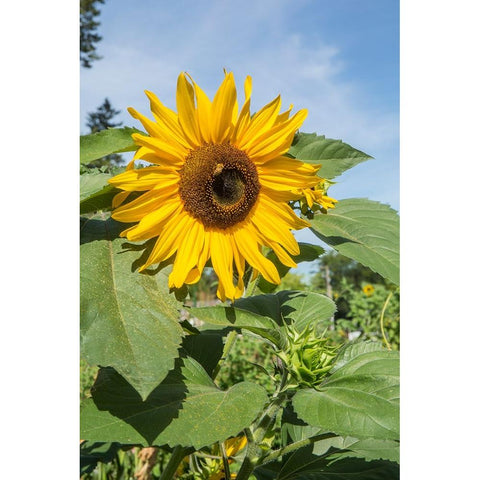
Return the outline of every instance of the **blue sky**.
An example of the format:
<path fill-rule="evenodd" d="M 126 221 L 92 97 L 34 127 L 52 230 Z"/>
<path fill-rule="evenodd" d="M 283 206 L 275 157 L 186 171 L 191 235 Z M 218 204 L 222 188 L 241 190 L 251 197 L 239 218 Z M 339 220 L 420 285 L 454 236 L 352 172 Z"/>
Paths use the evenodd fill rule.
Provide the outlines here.
<path fill-rule="evenodd" d="M 176 2 L 109 0 L 101 7 L 99 34 L 104 36 L 97 49 L 103 59 L 94 63 L 91 69 L 81 68 L 80 87 L 81 91 L 80 120 L 82 132 L 87 134 L 86 113 L 93 111 L 108 97 L 116 109 L 123 110 L 118 117 L 125 125 L 142 127 L 126 113 L 127 106 L 133 106 L 142 113 L 149 114 L 148 103 L 143 90 L 153 90 L 165 104 L 175 109 L 175 88 L 179 71 L 187 71 L 209 96 L 213 96 L 223 76 L 223 67 L 234 72 L 240 93 L 246 74 L 253 77 L 252 111 L 256 110 L 281 93 L 284 106 L 294 103 L 294 109 L 308 108 L 309 114 L 301 130 L 305 132 L 313 132 L 344 141 L 374 157 L 343 175 L 329 193 L 336 198 L 365 197 L 383 202 L 399 210 L 399 0 L 371 0 L 364 2 L 353 0 L 320 0 L 204 1 L 180 0 Z M 307 229 L 296 236 L 302 241 L 317 241 Z"/>

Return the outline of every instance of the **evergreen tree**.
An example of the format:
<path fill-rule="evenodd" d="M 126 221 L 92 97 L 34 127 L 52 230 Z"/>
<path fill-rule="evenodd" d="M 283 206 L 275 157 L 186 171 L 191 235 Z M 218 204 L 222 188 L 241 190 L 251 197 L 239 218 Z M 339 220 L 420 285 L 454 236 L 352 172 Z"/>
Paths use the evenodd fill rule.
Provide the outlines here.
<path fill-rule="evenodd" d="M 80 0 L 80 59 L 82 67 L 91 68 L 91 62 L 103 58 L 96 54 L 96 44 L 103 38 L 95 32 L 100 24 L 100 22 L 96 20 L 100 12 L 96 5 L 97 3 L 104 4 L 104 0 Z"/>
<path fill-rule="evenodd" d="M 115 110 L 112 106 L 108 98 L 106 98 L 101 106 L 97 108 L 97 111 L 92 113 L 88 113 L 87 120 L 87 125 L 90 129 L 90 133 L 96 133 L 105 129 L 117 127 L 122 125 L 122 122 L 114 123 L 111 121 L 114 117 L 120 113 L 120 110 Z"/>
<path fill-rule="evenodd" d="M 87 120 L 87 125 L 90 129 L 90 133 L 96 133 L 106 129 L 121 126 L 124 122 L 113 123 L 113 118 L 120 113 L 120 110 L 115 110 L 108 99 L 106 97 L 103 103 L 94 113 L 88 113 Z M 100 167 L 105 165 L 114 166 L 120 164 L 122 161 L 122 156 L 117 154 L 111 154 L 95 161 L 88 165 L 91 167 Z"/>

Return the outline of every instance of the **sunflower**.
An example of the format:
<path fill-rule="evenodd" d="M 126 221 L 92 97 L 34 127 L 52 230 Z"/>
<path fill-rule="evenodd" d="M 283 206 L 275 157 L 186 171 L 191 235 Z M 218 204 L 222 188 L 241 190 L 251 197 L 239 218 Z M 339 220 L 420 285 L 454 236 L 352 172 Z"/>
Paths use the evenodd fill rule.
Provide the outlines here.
<path fill-rule="evenodd" d="M 291 115 L 292 106 L 282 113 L 280 95 L 254 114 L 250 114 L 251 76 L 247 77 L 244 84 L 245 102 L 240 110 L 233 73 L 227 73 L 212 101 L 187 74 L 181 73 L 178 78 L 176 95 L 177 113 L 163 105 L 152 92 L 146 90 L 154 120 L 150 120 L 132 108 L 128 109 L 131 115 L 142 123 L 148 135 L 136 133 L 131 136 L 139 147 L 126 171 L 108 180 L 112 185 L 122 190 L 114 200 L 113 218 L 117 221 L 136 224 L 121 233 L 130 241 L 157 239 L 142 269 L 173 258 L 173 268 L 169 278 L 169 288 L 177 288 L 198 282 L 208 259 L 219 278 L 217 294 L 221 300 L 241 298 L 244 290 L 244 276 L 247 264 L 251 266 L 255 277 L 259 272 L 269 283 L 280 284 L 280 278 L 275 265 L 262 254 L 262 247 L 270 247 L 285 266 L 297 267 L 291 256 L 299 255 L 299 247 L 291 231 L 305 228 L 310 224 L 296 215 L 288 202 L 299 200 L 317 201 L 321 198 L 315 189 L 321 180 L 316 174 L 321 166 L 308 164 L 285 156 L 296 132 L 307 116 L 306 109 Z M 154 164 L 144 168 L 134 168 L 134 162 L 139 159 Z M 123 203 L 131 192 L 142 192 L 129 203 Z"/>
<path fill-rule="evenodd" d="M 371 284 L 368 284 L 363 287 L 363 293 L 368 297 L 372 295 L 375 289 L 374 288 Z"/>

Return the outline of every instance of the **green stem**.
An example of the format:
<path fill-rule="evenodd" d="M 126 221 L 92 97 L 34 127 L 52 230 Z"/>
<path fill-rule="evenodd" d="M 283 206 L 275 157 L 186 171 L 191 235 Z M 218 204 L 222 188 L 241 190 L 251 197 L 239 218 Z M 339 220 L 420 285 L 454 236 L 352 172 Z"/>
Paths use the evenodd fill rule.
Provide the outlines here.
<path fill-rule="evenodd" d="M 280 408 L 286 398 L 286 394 L 280 394 L 272 399 L 272 401 L 258 422 L 253 433 L 254 438 L 256 442 L 261 442 L 265 436 L 274 420 L 277 412 Z"/>
<path fill-rule="evenodd" d="M 258 275 L 257 277 L 253 282 L 252 279 L 253 271 L 250 275 L 250 277 L 246 290 L 244 297 L 248 297 L 252 296 L 260 278 L 258 273 Z"/>
<path fill-rule="evenodd" d="M 299 441 L 295 442 L 277 450 L 272 452 L 268 455 L 262 460 L 262 465 L 273 461 L 277 459 L 282 456 L 295 451 L 303 447 L 321 440 L 336 437 L 337 435 L 333 433 L 324 433 L 326 434 L 321 434 Z"/>
<path fill-rule="evenodd" d="M 160 480 L 171 480 L 173 477 L 184 457 L 188 455 L 194 451 L 192 447 L 186 448 L 180 446 L 176 446 L 173 450 L 170 458 L 163 472 L 161 473 Z"/>
<path fill-rule="evenodd" d="M 381 313 L 380 322 L 380 326 L 383 339 L 386 345 L 388 350 L 391 350 L 391 346 L 386 337 L 385 334 L 383 323 L 385 311 L 388 304 L 394 292 L 390 292 L 385 302 Z"/>
<path fill-rule="evenodd" d="M 220 442 L 221 451 L 222 455 L 223 466 L 225 478 L 225 480 L 230 480 L 231 476 L 230 477 L 230 472 L 227 454 L 226 453 L 225 446 L 223 442 Z"/>
<path fill-rule="evenodd" d="M 231 330 L 227 336 L 223 350 L 222 356 L 217 365 L 215 368 L 214 372 L 212 374 L 212 379 L 214 380 L 217 376 L 224 362 L 228 356 L 235 342 L 237 336 L 237 332 L 235 330 Z"/>
<path fill-rule="evenodd" d="M 259 446 L 275 420 L 276 413 L 281 407 L 286 397 L 286 394 L 277 394 L 265 411 L 257 423 L 253 432 L 249 429 L 244 430 L 248 441 L 247 451 L 240 469 L 235 480 L 247 480 L 259 462 L 262 452 L 261 448 Z"/>
<path fill-rule="evenodd" d="M 247 480 L 250 476 L 254 469 L 256 465 L 257 455 L 257 451 L 258 447 L 253 437 L 252 431 L 248 428 L 244 430 L 248 442 L 246 454 L 239 471 L 236 477 L 236 480 Z"/>

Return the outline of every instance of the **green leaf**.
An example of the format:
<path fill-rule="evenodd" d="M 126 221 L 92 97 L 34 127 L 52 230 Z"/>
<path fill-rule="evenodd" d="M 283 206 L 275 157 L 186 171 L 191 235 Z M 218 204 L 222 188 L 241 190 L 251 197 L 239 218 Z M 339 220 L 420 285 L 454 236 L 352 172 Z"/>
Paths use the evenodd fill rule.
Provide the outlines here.
<path fill-rule="evenodd" d="M 387 205 L 366 199 L 347 199 L 338 202 L 334 209 L 329 210 L 327 214 L 317 213 L 311 221 L 313 233 L 323 241 L 343 255 L 357 261 L 378 273 L 395 284 L 399 286 L 399 215 Z"/>
<path fill-rule="evenodd" d="M 222 335 L 217 332 L 213 333 L 205 333 L 189 335 L 184 337 L 182 345 L 188 355 L 200 363 L 207 373 L 211 375 L 222 356 L 224 344 Z"/>
<path fill-rule="evenodd" d="M 80 444 L 80 476 L 85 475 L 92 472 L 96 467 L 98 462 L 107 463 L 111 462 L 116 455 L 117 451 L 121 448 L 121 444 L 117 443 L 104 443 L 98 442 L 94 443 L 85 441 Z"/>
<path fill-rule="evenodd" d="M 107 183 L 111 176 L 110 174 L 102 173 L 86 173 L 80 176 L 80 214 L 84 214 L 101 210 L 109 210 L 111 209 L 113 197 L 120 191 Z"/>
<path fill-rule="evenodd" d="M 343 173 L 343 172 L 372 157 L 354 148 L 340 140 L 326 139 L 325 136 L 318 136 L 314 133 L 298 133 L 295 137 L 288 153 L 298 159 L 308 163 L 321 164 L 322 166 L 318 173 L 320 177 L 331 180 Z"/>
<path fill-rule="evenodd" d="M 114 128 L 103 130 L 95 134 L 85 135 L 80 137 L 80 164 L 86 164 L 110 154 L 137 150 L 138 146 L 134 142 L 130 136 L 134 133 L 145 133 L 135 128 L 127 127 L 121 128 Z"/>
<path fill-rule="evenodd" d="M 366 341 L 362 340 L 346 344 L 340 349 L 336 359 L 334 365 L 331 370 L 331 374 L 347 363 L 351 361 L 356 357 L 365 353 L 385 350 L 382 343 L 377 341 Z"/>
<path fill-rule="evenodd" d="M 327 431 L 331 431 L 339 435 L 360 438 L 373 438 L 389 440 L 397 440 L 399 436 L 399 369 L 398 352 L 386 351 L 368 352 L 357 356 L 337 370 L 322 384 L 316 389 L 307 389 L 298 391 L 293 399 L 293 406 L 299 417 L 308 424 L 320 427 Z"/>
<path fill-rule="evenodd" d="M 363 458 L 367 460 L 387 460 L 399 463 L 399 442 L 392 440 L 384 440 L 369 438 L 360 440 L 353 437 L 345 437 L 336 436 L 332 437 L 322 438 L 314 442 L 312 453 L 316 455 L 323 455 L 332 450 L 338 450 L 338 452 L 328 456 L 329 459 L 333 459 L 349 457 Z M 316 435 L 329 433 L 321 428 L 309 425 L 300 420 L 289 403 L 283 410 L 282 421 L 282 431 L 285 436 L 284 445 L 294 442 L 310 439 Z"/>
<path fill-rule="evenodd" d="M 286 290 L 272 294 L 255 296 L 239 299 L 235 304 L 235 308 L 248 311 L 273 319 L 278 325 L 283 326 L 283 322 L 294 322 L 297 330 L 301 331 L 307 327 L 310 323 L 315 322 L 319 325 L 323 322 L 329 321 L 336 310 L 336 306 L 334 302 L 326 296 L 312 292 L 290 291 Z"/>
<path fill-rule="evenodd" d="M 120 230 L 119 225 L 104 214 L 100 214 L 84 222 L 82 230 L 80 289 L 81 293 L 80 317 L 81 343 L 82 354 L 90 365 L 113 366 L 119 373 L 125 377 L 140 394 L 144 398 L 162 381 L 173 366 L 182 339 L 183 331 L 179 323 L 178 304 L 168 292 L 167 275 L 164 269 L 154 276 L 132 272 L 132 264 L 137 260 L 138 252 L 124 249 L 125 239 L 116 238 Z"/>
<path fill-rule="evenodd" d="M 371 438 L 360 440 L 348 437 L 340 448 L 345 449 L 328 457 L 330 458 L 344 458 L 348 457 L 363 458 L 368 461 L 373 460 L 387 460 L 392 462 L 399 463 L 400 459 L 400 446 L 399 442 L 392 440 L 383 440 Z"/>
<path fill-rule="evenodd" d="M 282 335 L 280 330 L 274 321 L 269 318 L 253 312 L 246 311 L 236 307 L 238 302 L 236 302 L 235 307 L 231 306 L 227 307 L 223 306 L 219 306 L 194 308 L 189 309 L 190 314 L 208 325 L 219 327 L 229 327 L 246 329 L 263 337 L 278 345 L 282 343 L 281 339 Z"/>
<path fill-rule="evenodd" d="M 260 467 L 254 470 L 254 474 L 258 480 L 268 480 L 266 479 L 284 480 L 395 480 L 399 478 L 399 467 L 394 463 L 383 461 L 372 461 L 366 462 L 365 460 L 356 458 L 345 458 L 332 462 L 329 457 L 316 455 L 312 452 L 312 446 L 307 446 L 296 451 L 290 455 L 282 462 L 277 462 Z"/>
<path fill-rule="evenodd" d="M 225 391 L 219 390 L 199 363 L 188 357 L 176 363 L 176 367 L 158 387 L 143 401 L 132 387 L 117 373 L 112 369 L 102 369 L 92 391 L 92 398 L 84 402 L 81 411 L 81 438 L 97 441 L 115 441 L 145 445 L 191 446 L 198 449 L 237 434 L 251 424 L 264 407 L 268 399 L 266 392 L 261 386 L 248 382 L 242 382 Z"/>
<path fill-rule="evenodd" d="M 86 173 L 80 176 L 80 201 L 82 201 L 104 189 L 108 184 L 108 179 L 111 178 L 111 175 L 104 173 Z"/>
<path fill-rule="evenodd" d="M 297 264 L 306 261 L 314 261 L 326 251 L 320 246 L 299 242 L 300 254 L 296 256 L 292 256 L 292 258 Z M 270 251 L 267 255 L 267 258 L 273 262 L 278 271 L 281 278 L 285 276 L 290 269 L 289 267 L 280 262 L 274 252 Z M 261 276 L 260 275 L 257 285 L 260 290 L 265 293 L 272 293 L 278 286 L 278 285 L 270 283 Z"/>

